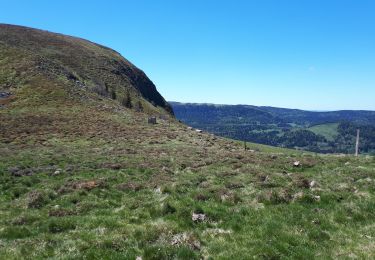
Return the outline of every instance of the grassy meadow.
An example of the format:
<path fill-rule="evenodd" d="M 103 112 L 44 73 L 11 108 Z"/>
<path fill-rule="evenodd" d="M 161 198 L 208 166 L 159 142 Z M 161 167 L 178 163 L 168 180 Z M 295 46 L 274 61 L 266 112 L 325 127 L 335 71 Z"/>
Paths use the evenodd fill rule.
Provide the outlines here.
<path fill-rule="evenodd" d="M 36 107 L 30 99 L 27 104 L 21 97 L 0 112 L 1 126 L 0 141 L 0 259 L 50 258 L 71 259 L 170 259 L 247 259 L 251 257 L 269 259 L 296 258 L 302 259 L 325 258 L 375 258 L 375 202 L 374 197 L 375 159 L 369 156 L 356 158 L 342 155 L 320 155 L 248 143 L 246 151 L 242 142 L 237 142 L 204 133 L 199 133 L 173 120 L 159 120 L 157 125 L 147 125 L 147 116 L 122 107 L 110 100 L 77 103 L 51 99 Z M 293 166 L 296 161 L 301 162 L 298 167 Z M 201 217 L 193 220 L 193 215 Z"/>
<path fill-rule="evenodd" d="M 339 123 L 328 123 L 326 124 L 322 124 L 313 126 L 307 129 L 318 135 L 322 135 L 323 136 L 329 141 L 334 141 L 335 139 L 338 135 L 338 130 Z"/>

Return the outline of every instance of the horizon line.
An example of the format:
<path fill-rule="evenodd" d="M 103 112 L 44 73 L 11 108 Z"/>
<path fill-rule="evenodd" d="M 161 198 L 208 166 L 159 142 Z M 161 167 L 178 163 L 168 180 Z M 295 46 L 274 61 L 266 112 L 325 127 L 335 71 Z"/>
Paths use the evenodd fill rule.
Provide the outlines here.
<path fill-rule="evenodd" d="M 312 109 L 305 109 L 297 108 L 283 107 L 267 105 L 260 105 L 240 104 L 227 104 L 217 103 L 201 102 L 203 103 L 197 102 L 184 102 L 168 100 L 168 103 L 190 104 L 195 105 L 202 105 L 223 106 L 245 106 L 263 108 L 265 107 L 282 109 L 297 110 L 311 112 L 315 112 L 319 113 L 330 112 L 350 111 L 367 112 L 375 112 L 375 108 L 374 110 L 364 109 L 324 109 L 320 110 Z"/>

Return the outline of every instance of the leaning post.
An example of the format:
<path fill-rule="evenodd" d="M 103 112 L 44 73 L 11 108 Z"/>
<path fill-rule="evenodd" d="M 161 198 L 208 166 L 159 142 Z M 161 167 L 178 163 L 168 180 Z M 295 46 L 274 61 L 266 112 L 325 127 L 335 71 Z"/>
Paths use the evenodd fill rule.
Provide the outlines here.
<path fill-rule="evenodd" d="M 359 141 L 360 131 L 361 130 L 357 129 L 356 143 L 355 152 L 355 156 L 358 157 L 359 153 Z"/>

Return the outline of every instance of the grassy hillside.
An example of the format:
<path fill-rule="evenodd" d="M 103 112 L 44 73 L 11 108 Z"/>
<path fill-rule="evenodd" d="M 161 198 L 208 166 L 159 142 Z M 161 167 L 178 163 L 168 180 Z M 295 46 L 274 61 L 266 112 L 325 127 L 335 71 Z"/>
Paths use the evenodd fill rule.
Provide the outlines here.
<path fill-rule="evenodd" d="M 36 88 L 42 84 L 56 85 L 56 91 L 59 91 L 57 86 L 62 86 L 68 91 L 73 92 L 72 96 L 77 97 L 76 92 L 80 90 L 88 90 L 104 97 L 110 97 L 126 104 L 130 96 L 132 106 L 141 108 L 151 112 L 160 112 L 160 108 L 172 112 L 170 106 L 158 92 L 155 86 L 144 73 L 115 51 L 103 46 L 78 38 L 20 26 L 0 24 L 0 91 L 8 91 L 15 92 L 26 84 Z"/>
<path fill-rule="evenodd" d="M 243 144 L 193 131 L 175 122 L 159 120 L 158 125 L 148 125 L 144 114 L 123 108 L 110 100 L 82 104 L 53 102 L 38 106 L 33 109 L 23 107 L 34 98 L 20 95 L 18 99 L 1 110 L 0 148 L 0 251 L 2 258 L 15 259 L 30 257 L 91 258 L 134 258 L 141 255 L 145 259 L 176 258 L 182 259 L 215 258 L 245 258 L 252 256 L 263 258 L 297 257 L 302 258 L 374 257 L 375 250 L 372 238 L 375 234 L 374 224 L 375 210 L 373 182 L 375 177 L 375 160 L 371 157 L 358 158 L 317 155 L 251 144 L 244 151 Z M 193 214 L 201 214 L 201 220 L 192 221 Z M 292 166 L 295 161 L 301 161 L 301 167 Z"/>
<path fill-rule="evenodd" d="M 147 113 L 125 107 L 112 98 L 100 95 L 88 89 L 74 89 L 68 82 L 51 80 L 43 74 L 13 89 L 12 95 L 2 93 L 0 117 L 0 259 L 53 258 L 78 259 L 190 259 L 304 258 L 375 258 L 375 245 L 372 239 L 375 235 L 375 161 L 373 157 L 358 157 L 320 155 L 248 143 L 245 151 L 243 143 L 195 131 L 169 117 L 158 118 L 158 125 L 147 124 Z M 1 75 L 22 82 L 18 69 L 13 69 Z"/>

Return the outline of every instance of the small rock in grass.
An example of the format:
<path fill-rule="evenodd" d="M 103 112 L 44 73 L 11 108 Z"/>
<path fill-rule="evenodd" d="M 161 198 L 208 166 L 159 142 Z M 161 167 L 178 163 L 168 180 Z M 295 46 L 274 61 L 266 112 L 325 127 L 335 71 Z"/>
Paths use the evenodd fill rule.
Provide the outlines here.
<path fill-rule="evenodd" d="M 15 177 L 32 176 L 34 174 L 34 170 L 30 168 L 25 168 L 17 166 L 15 167 L 11 167 L 7 170 L 11 173 L 11 175 Z"/>
<path fill-rule="evenodd" d="M 322 198 L 318 195 L 317 195 L 313 197 L 315 201 L 319 202 L 321 199 Z"/>
<path fill-rule="evenodd" d="M 293 164 L 294 167 L 298 167 L 302 165 L 301 164 L 300 161 L 295 161 Z"/>
<path fill-rule="evenodd" d="M 312 223 L 312 224 L 319 225 L 320 225 L 321 221 L 320 223 L 320 220 L 316 219 L 317 220 L 313 220 Z"/>
<path fill-rule="evenodd" d="M 193 213 L 192 216 L 192 220 L 195 222 L 201 222 L 206 220 L 206 216 L 205 214 Z"/>
<path fill-rule="evenodd" d="M 69 173 L 73 171 L 74 171 L 75 167 L 73 165 L 69 165 L 65 167 L 65 171 Z"/>
<path fill-rule="evenodd" d="M 259 178 L 260 181 L 263 182 L 269 182 L 270 181 L 270 177 L 268 175 L 264 176 L 266 175 L 260 175 Z"/>
<path fill-rule="evenodd" d="M 309 185 L 310 188 L 313 188 L 317 186 L 317 182 L 313 180 L 313 181 L 310 182 Z"/>
<path fill-rule="evenodd" d="M 141 256 L 137 256 L 136 259 L 137 260 L 142 260 L 142 257 Z"/>

